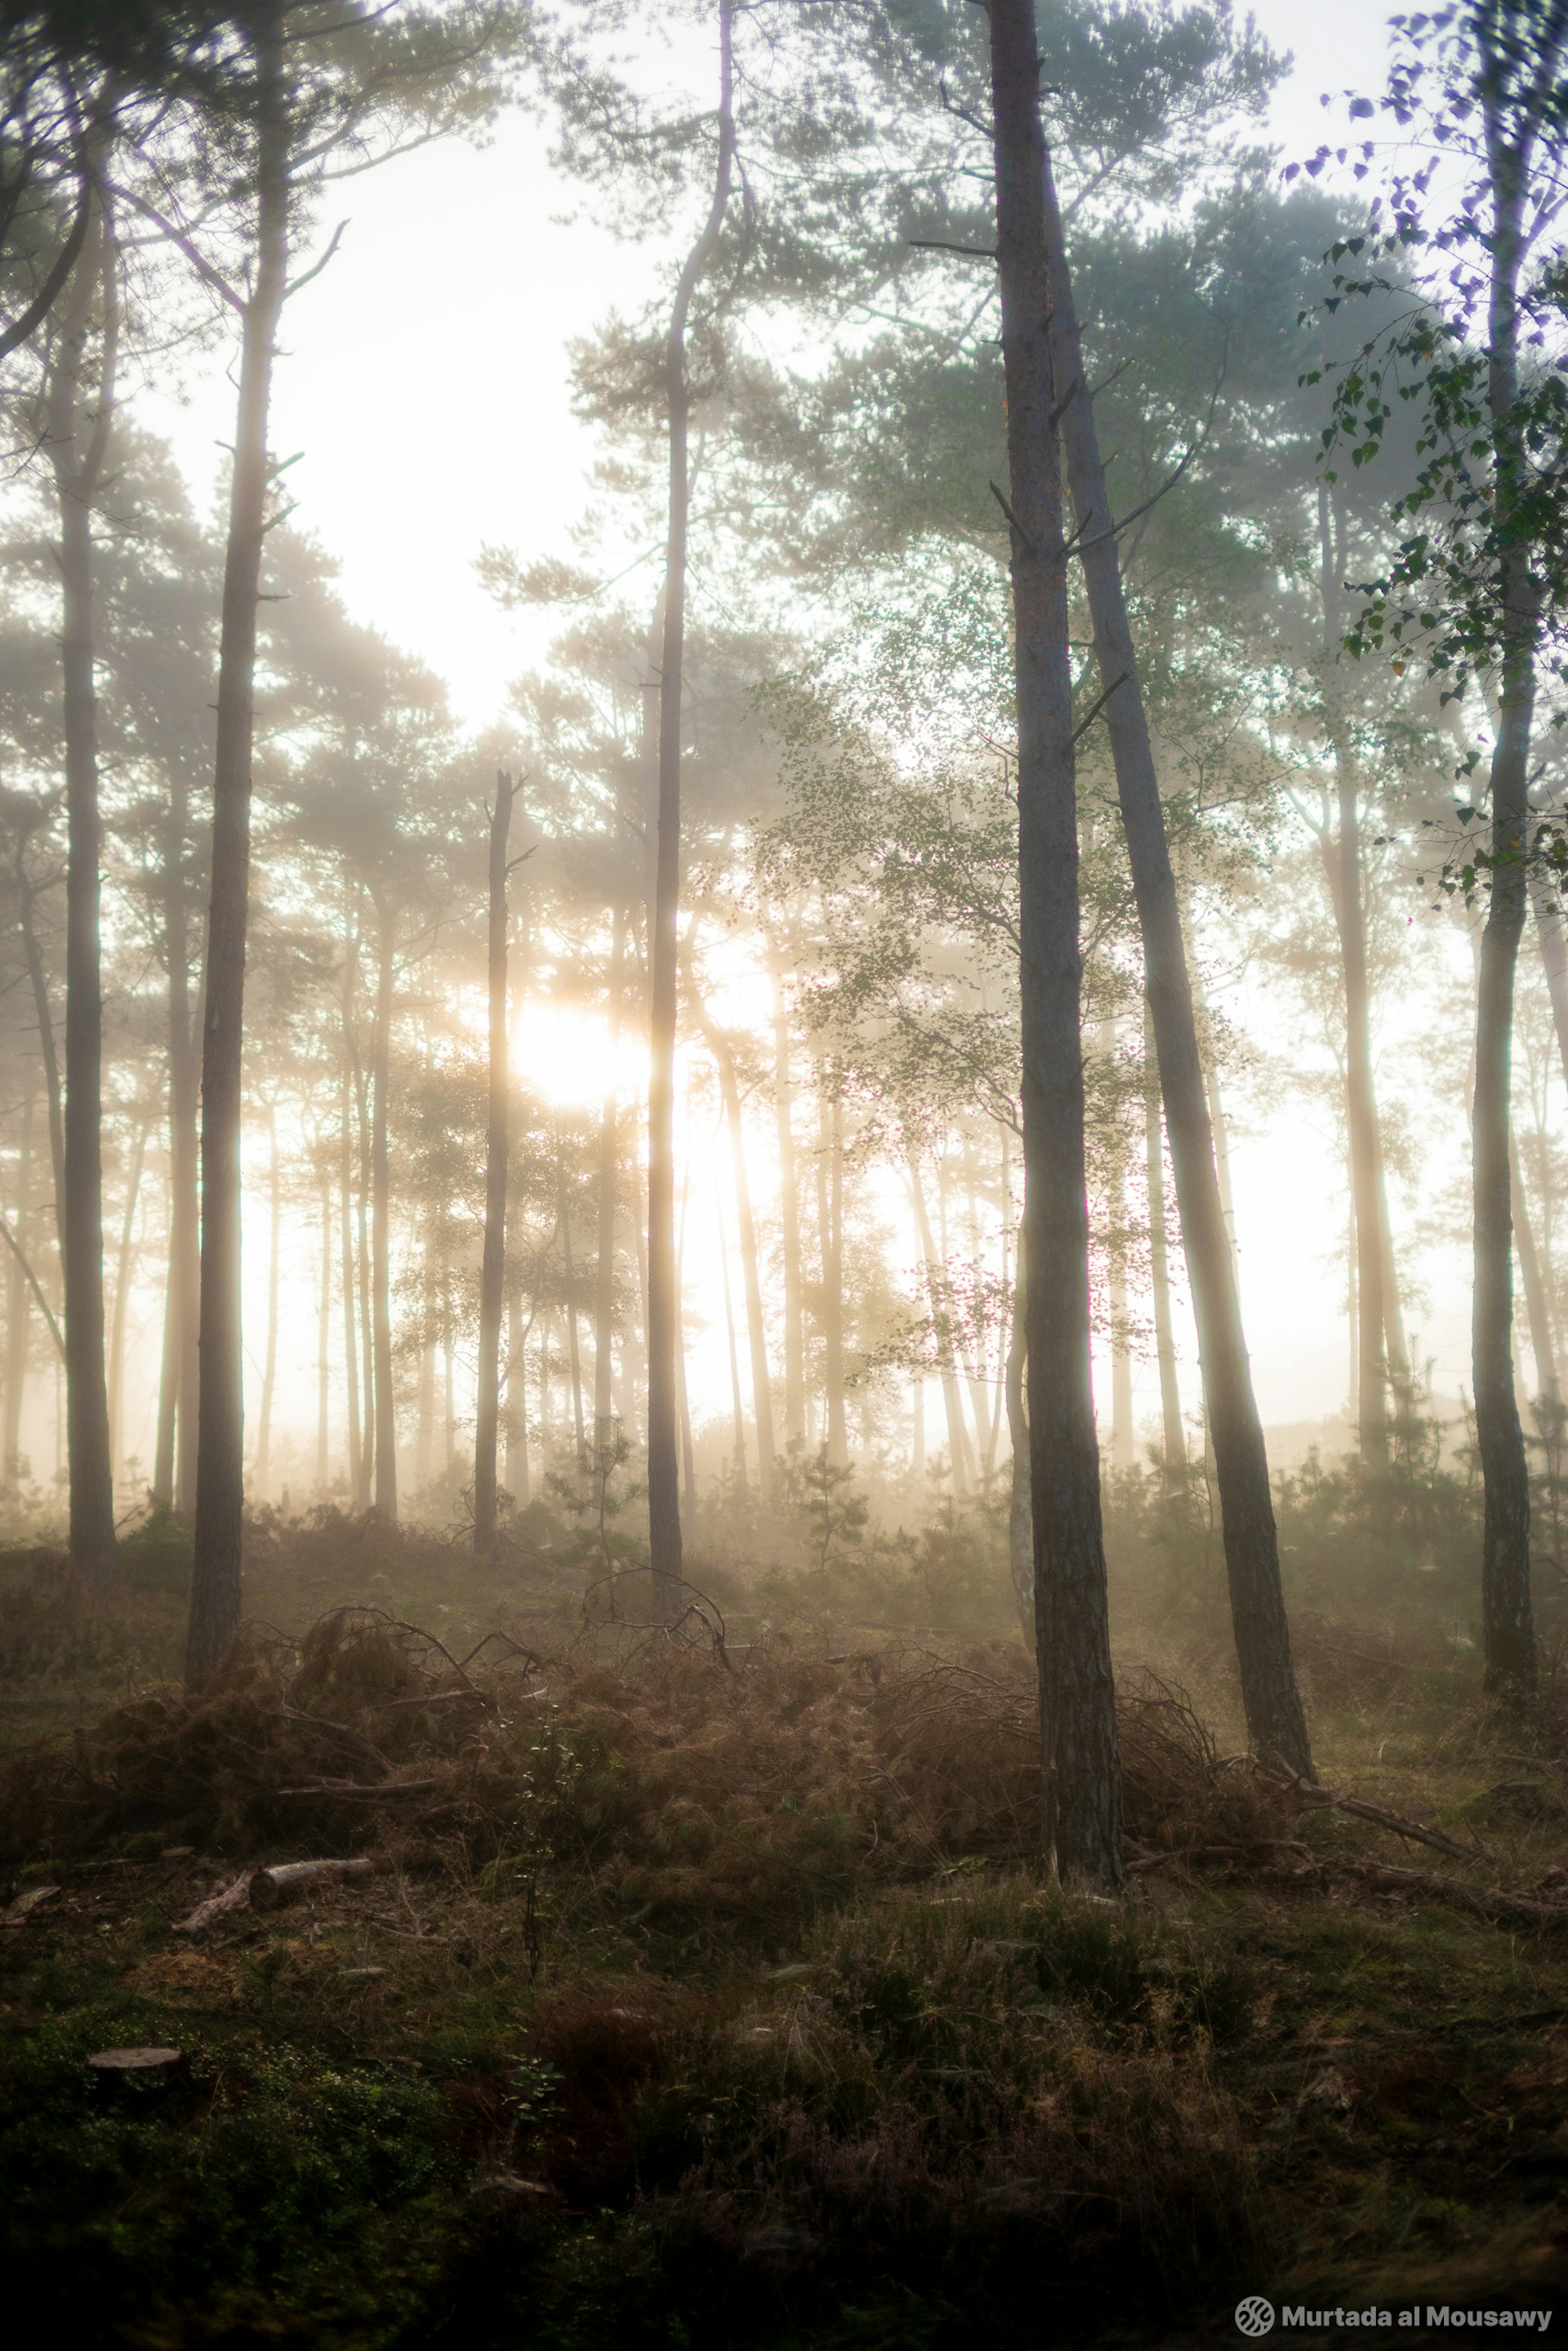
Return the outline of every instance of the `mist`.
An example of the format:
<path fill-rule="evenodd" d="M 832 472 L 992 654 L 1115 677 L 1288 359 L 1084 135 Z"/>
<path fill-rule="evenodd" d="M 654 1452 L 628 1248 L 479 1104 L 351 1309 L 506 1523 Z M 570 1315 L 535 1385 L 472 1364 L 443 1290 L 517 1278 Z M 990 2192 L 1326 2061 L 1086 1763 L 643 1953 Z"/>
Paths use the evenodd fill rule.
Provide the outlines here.
<path fill-rule="evenodd" d="M 568 2346 L 1193 2342 L 1359 2324 L 1544 2327 L 1568 2294 L 1562 2200 L 1568 1106 L 1563 185 L 1568 10 L 1534 0 L 1398 19 L 1069 0 L 302 0 L 0 8 L 0 2175 L 9 2260 L 85 2341 Z"/>

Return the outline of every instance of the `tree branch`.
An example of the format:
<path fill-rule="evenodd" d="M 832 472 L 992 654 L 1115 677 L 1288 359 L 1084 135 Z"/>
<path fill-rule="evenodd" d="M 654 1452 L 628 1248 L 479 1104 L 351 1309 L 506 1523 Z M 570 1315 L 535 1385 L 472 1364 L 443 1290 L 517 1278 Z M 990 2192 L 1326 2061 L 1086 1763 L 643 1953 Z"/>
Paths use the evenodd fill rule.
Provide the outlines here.
<path fill-rule="evenodd" d="M 63 1363 L 66 1357 L 65 1344 L 59 1327 L 21 1246 L 4 1217 L 0 1216 L 0 1238 L 12 1251 L 44 1317 L 56 1347 Z"/>

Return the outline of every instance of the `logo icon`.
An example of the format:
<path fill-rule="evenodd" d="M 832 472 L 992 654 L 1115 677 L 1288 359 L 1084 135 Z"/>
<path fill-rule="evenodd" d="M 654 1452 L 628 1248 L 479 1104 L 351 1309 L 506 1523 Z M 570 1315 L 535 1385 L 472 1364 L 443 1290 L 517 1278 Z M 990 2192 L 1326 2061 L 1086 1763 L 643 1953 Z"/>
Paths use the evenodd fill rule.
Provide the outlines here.
<path fill-rule="evenodd" d="M 1254 2295 L 1243 2299 L 1235 2309 L 1235 2322 L 1239 2334 L 1249 2338 L 1262 2337 L 1275 2325 L 1276 2314 L 1273 2305 L 1263 2296 Z"/>

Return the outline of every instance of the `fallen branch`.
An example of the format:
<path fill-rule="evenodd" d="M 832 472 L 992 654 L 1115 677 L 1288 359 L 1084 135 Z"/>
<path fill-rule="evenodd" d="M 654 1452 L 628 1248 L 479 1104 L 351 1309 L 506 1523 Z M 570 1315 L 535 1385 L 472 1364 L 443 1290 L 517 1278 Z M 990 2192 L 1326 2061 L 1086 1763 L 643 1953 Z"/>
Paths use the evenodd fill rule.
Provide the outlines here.
<path fill-rule="evenodd" d="M 1126 1864 L 1126 1875 L 1146 1873 L 1166 1865 L 1200 1861 L 1244 1859 L 1265 1852 L 1287 1852 L 1301 1855 L 1319 1866 L 1322 1857 L 1300 1840 L 1259 1838 L 1243 1843 L 1202 1844 L 1156 1853 L 1140 1852 L 1136 1857 Z"/>
<path fill-rule="evenodd" d="M 1299 1779 L 1291 1779 L 1260 1771 L 1258 1775 L 1275 1786 L 1294 1795 L 1299 1802 L 1314 1803 L 1350 1814 L 1389 1831 L 1408 1841 L 1418 1843 L 1463 1861 L 1496 1858 L 1481 1845 L 1466 1846 L 1441 1833 L 1361 1799 Z"/>
<path fill-rule="evenodd" d="M 362 1783 L 343 1780 L 326 1780 L 312 1783 L 277 1789 L 273 1792 L 279 1798 L 322 1798 L 370 1800 L 401 1797 L 431 1792 L 443 1783 L 436 1777 L 417 1780 Z"/>
<path fill-rule="evenodd" d="M 1544 1928 L 1568 1926 L 1568 1905 L 1549 1904 L 1496 1888 L 1478 1889 L 1439 1874 L 1371 1863 L 1335 1865 L 1378 1890 L 1396 1891 L 1445 1900 L 1479 1917 Z"/>
<path fill-rule="evenodd" d="M 172 1932 L 196 1935 L 218 1918 L 249 1907 L 252 1883 L 257 1872 L 258 1865 L 250 1865 L 225 1888 L 198 1904 L 184 1919 L 175 1924 Z"/>

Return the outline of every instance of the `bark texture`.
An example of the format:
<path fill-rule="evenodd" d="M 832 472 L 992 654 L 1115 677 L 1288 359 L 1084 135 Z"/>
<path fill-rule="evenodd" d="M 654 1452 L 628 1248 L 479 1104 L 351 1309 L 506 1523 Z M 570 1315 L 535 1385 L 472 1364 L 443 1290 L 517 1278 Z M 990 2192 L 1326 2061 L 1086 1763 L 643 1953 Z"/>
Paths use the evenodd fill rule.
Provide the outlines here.
<path fill-rule="evenodd" d="M 1010 504 L 1018 720 L 1023 1071 L 1024 1245 L 1027 1254 L 1027 1376 L 1048 1852 L 1061 1876 L 1114 1886 L 1123 1872 L 1121 1786 L 1091 1374 L 1077 836 L 1065 565 L 1051 340 L 1051 286 L 1045 213 L 1047 162 L 1039 98 L 1040 65 L 1032 0 L 990 0 L 990 40 L 998 229 Z"/>
<path fill-rule="evenodd" d="M 1523 254 L 1522 224 L 1526 158 L 1488 101 L 1486 125 L 1493 204 L 1490 250 L 1489 393 L 1500 534 L 1504 645 L 1497 738 L 1491 767 L 1491 896 L 1480 946 L 1472 1127 L 1474 1231 L 1472 1365 L 1478 1447 L 1483 1473 L 1484 1513 L 1481 1587 L 1485 1682 L 1498 1696 L 1523 1696 L 1535 1685 L 1536 1657 L 1530 1574 L 1530 1499 L 1527 1459 L 1512 1373 L 1513 1249 L 1510 1159 L 1513 990 L 1525 912 L 1529 761 L 1535 695 L 1534 653 L 1541 606 L 1526 543 L 1508 529 L 1512 510 L 1528 486 L 1528 461 L 1512 422 L 1517 380 L 1519 325 L 1517 287 Z"/>
<path fill-rule="evenodd" d="M 1229 1596 L 1249 1732 L 1256 1751 L 1310 1777 L 1312 1754 L 1291 1658 L 1265 1446 L 1250 1376 L 1230 1241 L 1224 1216 L 1178 902 L 1089 392 L 1082 362 L 1060 213 L 1047 166 L 1041 172 L 1051 256 L 1053 346 L 1066 457 L 1102 685 L 1145 956 L 1146 985 L 1198 1340 L 1206 1405 L 1220 1496 Z"/>
<path fill-rule="evenodd" d="M 194 1559 L 185 1673 L 192 1683 L 216 1668 L 240 1623 L 244 1467 L 243 1350 L 241 1310 L 241 1170 L 242 1061 L 258 588 L 270 476 L 267 442 L 275 342 L 286 285 L 288 195 L 288 131 L 284 83 L 282 9 L 267 5 L 254 15 L 256 227 L 255 275 L 245 313 L 222 612 L 211 881 L 204 1009 L 199 1445 L 196 1486 Z"/>
<path fill-rule="evenodd" d="M 118 309 L 115 256 L 101 203 L 95 199 L 47 376 L 46 432 L 58 502 L 62 615 L 61 651 L 68 839 L 64 1125 L 61 1216 L 70 1553 L 89 1583 L 102 1588 L 112 1578 L 116 1555 L 112 1457 L 106 1377 L 101 1132 L 102 999 L 100 930 L 101 853 L 95 670 L 92 506 L 101 478 L 112 410 Z M 88 355 L 96 322 L 101 324 L 102 368 L 96 395 L 88 380 Z"/>

